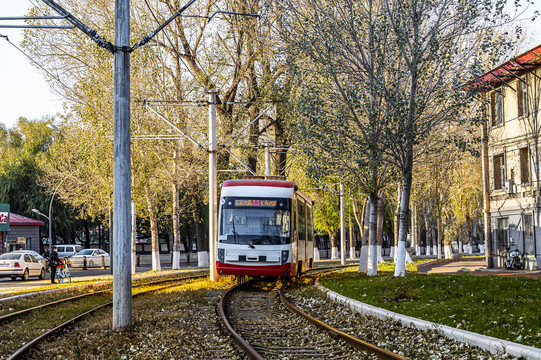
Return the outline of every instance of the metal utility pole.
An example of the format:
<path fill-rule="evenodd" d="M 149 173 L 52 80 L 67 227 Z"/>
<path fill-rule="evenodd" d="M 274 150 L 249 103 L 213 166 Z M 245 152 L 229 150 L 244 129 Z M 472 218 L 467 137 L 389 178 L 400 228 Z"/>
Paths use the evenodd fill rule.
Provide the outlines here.
<path fill-rule="evenodd" d="M 130 0 L 115 0 L 115 45 L 114 60 L 114 162 L 113 185 L 113 237 L 115 242 L 113 257 L 114 268 L 113 273 L 113 329 L 118 329 L 126 327 L 132 324 L 131 263 L 131 216 L 130 212 L 131 192 L 130 153 L 130 20 Z"/>
<path fill-rule="evenodd" d="M 340 195 L 339 193 L 340 199 L 340 231 L 341 253 L 341 264 L 344 265 L 346 264 L 346 246 L 345 223 L 345 198 L 344 185 L 341 179 L 340 184 Z"/>
<path fill-rule="evenodd" d="M 216 111 L 215 107 L 216 103 L 216 91 L 212 89 L 209 93 L 209 131 L 208 135 L 209 139 L 209 146 L 208 150 L 209 154 L 209 263 L 210 281 L 217 281 L 216 260 L 216 248 L 217 226 L 217 192 L 216 159 Z"/>

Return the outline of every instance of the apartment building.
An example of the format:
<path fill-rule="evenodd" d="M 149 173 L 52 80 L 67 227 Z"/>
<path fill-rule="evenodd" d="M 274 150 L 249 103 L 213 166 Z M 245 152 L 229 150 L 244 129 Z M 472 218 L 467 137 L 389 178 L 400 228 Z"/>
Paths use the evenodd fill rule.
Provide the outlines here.
<path fill-rule="evenodd" d="M 483 127 L 484 144 L 483 149 L 483 170 L 484 178 L 486 237 L 488 241 L 486 245 L 487 264 L 491 267 L 503 267 L 503 253 L 507 247 L 521 251 L 525 258 L 525 267 L 529 269 L 541 269 L 541 176 L 540 172 L 541 160 L 540 138 L 541 132 L 541 117 L 539 112 L 541 92 L 541 44 L 487 72 L 473 86 L 482 96 L 485 106 L 486 122 Z"/>

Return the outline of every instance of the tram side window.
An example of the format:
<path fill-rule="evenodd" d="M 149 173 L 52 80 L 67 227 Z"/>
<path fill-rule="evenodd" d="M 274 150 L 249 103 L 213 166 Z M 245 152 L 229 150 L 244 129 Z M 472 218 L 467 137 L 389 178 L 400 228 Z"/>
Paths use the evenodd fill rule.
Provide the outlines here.
<path fill-rule="evenodd" d="M 299 240 L 306 240 L 306 207 L 304 203 L 304 202 L 299 200 L 298 203 L 298 228 Z"/>

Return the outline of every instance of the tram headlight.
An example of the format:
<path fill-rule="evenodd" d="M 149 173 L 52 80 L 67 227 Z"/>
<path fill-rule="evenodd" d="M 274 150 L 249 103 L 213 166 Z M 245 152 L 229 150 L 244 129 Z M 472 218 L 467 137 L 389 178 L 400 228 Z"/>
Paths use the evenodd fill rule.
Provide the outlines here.
<path fill-rule="evenodd" d="M 221 248 L 219 248 L 218 251 L 218 260 L 223 263 L 226 261 L 224 261 L 225 259 L 225 249 Z"/>
<path fill-rule="evenodd" d="M 289 250 L 282 250 L 281 253 L 281 264 L 285 264 L 288 261 L 289 257 Z"/>

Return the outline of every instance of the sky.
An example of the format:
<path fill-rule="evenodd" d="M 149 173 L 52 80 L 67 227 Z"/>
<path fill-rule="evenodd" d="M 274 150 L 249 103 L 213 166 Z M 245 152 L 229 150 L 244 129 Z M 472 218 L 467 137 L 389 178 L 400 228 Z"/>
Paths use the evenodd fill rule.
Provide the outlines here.
<path fill-rule="evenodd" d="M 55 94 L 51 93 L 43 77 L 31 63 L 29 59 L 3 38 L 0 38 L 0 122 L 10 128 L 14 126 L 18 118 L 22 116 L 31 119 L 39 119 L 46 115 L 54 116 L 58 113 L 62 113 L 62 102 Z M 23 16 L 31 5 L 31 0 L 0 0 L 0 17 Z M 524 21 L 524 25 L 528 27 L 526 34 L 527 38 L 524 44 L 526 50 L 541 43 L 541 15 L 534 21 Z M 0 35 L 8 35 L 9 41 L 18 46 L 22 39 L 21 30 L 0 28 Z M 541 13 L 541 0 L 533 0 L 535 5 L 530 5 L 528 13 L 521 17 L 525 18 L 536 10 Z M 0 21 L 0 25 L 13 25 L 21 22 L 11 21 Z M 511 3 L 515 0 L 507 0 Z"/>

